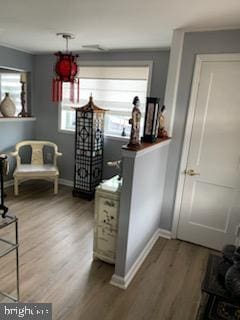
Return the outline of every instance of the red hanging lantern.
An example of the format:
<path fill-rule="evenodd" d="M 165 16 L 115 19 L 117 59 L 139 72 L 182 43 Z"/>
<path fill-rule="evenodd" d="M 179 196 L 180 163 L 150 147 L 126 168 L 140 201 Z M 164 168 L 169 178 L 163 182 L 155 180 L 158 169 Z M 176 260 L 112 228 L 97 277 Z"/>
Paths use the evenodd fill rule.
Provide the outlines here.
<path fill-rule="evenodd" d="M 78 56 L 68 52 L 68 40 L 75 38 L 70 34 L 60 34 L 56 34 L 61 36 L 66 39 L 66 53 L 59 52 L 55 53 L 58 59 L 55 66 L 55 70 L 56 76 L 53 80 L 52 87 L 52 102 L 58 102 L 62 101 L 62 88 L 63 82 L 70 82 L 70 101 L 73 102 L 75 101 L 74 88 L 76 83 L 77 91 L 77 102 L 79 102 L 79 78 L 77 77 L 78 71 L 78 66 L 76 60 Z"/>

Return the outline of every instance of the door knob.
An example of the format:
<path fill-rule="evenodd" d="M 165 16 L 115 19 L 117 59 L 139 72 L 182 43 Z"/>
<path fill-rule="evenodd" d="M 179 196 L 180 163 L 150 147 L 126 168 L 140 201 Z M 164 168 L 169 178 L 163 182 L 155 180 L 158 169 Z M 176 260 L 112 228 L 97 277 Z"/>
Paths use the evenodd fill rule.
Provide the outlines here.
<path fill-rule="evenodd" d="M 200 173 L 196 172 L 192 169 L 187 169 L 184 171 L 185 175 L 193 176 L 198 175 L 200 175 Z"/>

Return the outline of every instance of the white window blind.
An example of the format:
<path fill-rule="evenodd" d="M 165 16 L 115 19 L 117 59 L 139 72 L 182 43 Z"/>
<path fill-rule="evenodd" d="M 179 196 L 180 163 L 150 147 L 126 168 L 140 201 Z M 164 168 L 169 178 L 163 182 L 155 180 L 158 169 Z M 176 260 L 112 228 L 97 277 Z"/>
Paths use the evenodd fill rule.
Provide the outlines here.
<path fill-rule="evenodd" d="M 118 135 L 120 136 L 124 125 L 127 135 L 130 131 L 130 127 L 128 121 L 131 115 L 133 98 L 138 95 L 142 103 L 141 106 L 142 112 L 144 112 L 145 102 L 147 93 L 149 74 L 149 66 L 115 66 L 85 66 L 80 68 L 79 76 L 80 76 L 80 104 L 74 104 L 69 101 L 69 91 L 70 87 L 68 83 L 64 83 L 63 92 L 63 101 L 61 107 L 61 129 L 66 130 L 75 130 L 75 114 L 71 107 L 76 107 L 81 106 L 87 103 L 91 94 L 92 94 L 95 103 L 99 106 L 109 110 L 106 114 L 105 121 L 105 134 Z"/>

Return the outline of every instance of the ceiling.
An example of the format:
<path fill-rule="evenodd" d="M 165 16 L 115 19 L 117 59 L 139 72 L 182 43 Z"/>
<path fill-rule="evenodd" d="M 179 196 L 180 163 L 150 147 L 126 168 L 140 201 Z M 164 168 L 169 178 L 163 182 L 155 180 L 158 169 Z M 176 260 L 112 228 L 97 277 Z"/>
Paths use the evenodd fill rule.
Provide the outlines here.
<path fill-rule="evenodd" d="M 69 43 L 70 50 L 82 50 L 82 45 L 88 45 L 97 44 L 111 50 L 145 48 L 161 48 L 170 46 L 173 29 L 178 28 L 225 28 L 238 27 L 240 23 L 240 0 L 234 0 L 110 0 L 0 0 L 1 7 L 0 16 L 0 44 L 35 53 L 51 52 L 65 48 L 65 40 L 56 36 L 56 32 L 67 32 L 74 33 L 76 38 Z"/>

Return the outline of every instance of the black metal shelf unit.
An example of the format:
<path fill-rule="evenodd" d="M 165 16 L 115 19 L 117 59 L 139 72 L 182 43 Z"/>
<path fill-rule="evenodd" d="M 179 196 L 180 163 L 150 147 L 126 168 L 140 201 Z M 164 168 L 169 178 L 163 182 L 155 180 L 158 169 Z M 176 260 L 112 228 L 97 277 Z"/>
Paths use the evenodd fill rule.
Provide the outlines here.
<path fill-rule="evenodd" d="M 10 299 L 15 302 L 18 302 L 20 297 L 19 290 L 19 254 L 18 249 L 19 245 L 18 238 L 18 219 L 16 216 L 8 214 L 8 208 L 4 204 L 4 192 L 3 175 L 4 167 L 6 166 L 7 156 L 0 156 L 0 231 L 14 224 L 15 234 L 15 240 L 14 242 L 4 238 L 0 237 L 0 258 L 2 258 L 14 251 L 16 255 L 16 297 L 0 290 L 0 294 Z"/>

